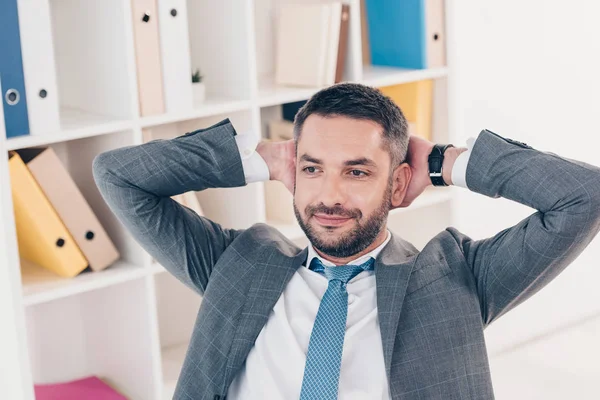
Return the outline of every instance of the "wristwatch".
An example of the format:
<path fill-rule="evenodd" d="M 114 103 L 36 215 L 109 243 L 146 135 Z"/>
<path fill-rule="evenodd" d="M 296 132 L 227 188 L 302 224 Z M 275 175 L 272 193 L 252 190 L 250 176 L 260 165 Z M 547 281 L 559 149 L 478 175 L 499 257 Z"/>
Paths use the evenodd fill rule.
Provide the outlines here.
<path fill-rule="evenodd" d="M 442 169 L 445 151 L 450 147 L 456 147 L 451 144 L 435 144 L 431 152 L 428 157 L 429 175 L 433 186 L 450 186 L 443 181 L 442 173 Z"/>

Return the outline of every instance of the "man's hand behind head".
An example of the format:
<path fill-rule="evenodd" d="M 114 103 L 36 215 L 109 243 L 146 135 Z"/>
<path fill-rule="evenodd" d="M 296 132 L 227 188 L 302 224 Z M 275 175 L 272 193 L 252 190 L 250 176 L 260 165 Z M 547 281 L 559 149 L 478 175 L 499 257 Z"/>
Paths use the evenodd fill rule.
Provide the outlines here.
<path fill-rule="evenodd" d="M 293 195 L 296 172 L 296 149 L 294 139 L 284 141 L 276 141 L 264 140 L 259 143 L 256 150 L 265 161 L 268 167 L 270 175 L 270 180 L 277 180 L 282 182 Z"/>

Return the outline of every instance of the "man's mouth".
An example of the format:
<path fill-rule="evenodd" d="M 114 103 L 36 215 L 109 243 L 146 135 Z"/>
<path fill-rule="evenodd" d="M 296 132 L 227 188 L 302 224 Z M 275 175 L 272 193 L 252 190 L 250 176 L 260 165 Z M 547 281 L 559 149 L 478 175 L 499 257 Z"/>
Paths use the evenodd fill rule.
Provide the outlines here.
<path fill-rule="evenodd" d="M 342 225 L 346 222 L 352 218 L 346 217 L 336 216 L 324 214 L 314 214 L 315 219 L 322 225 L 329 226 L 335 226 Z"/>

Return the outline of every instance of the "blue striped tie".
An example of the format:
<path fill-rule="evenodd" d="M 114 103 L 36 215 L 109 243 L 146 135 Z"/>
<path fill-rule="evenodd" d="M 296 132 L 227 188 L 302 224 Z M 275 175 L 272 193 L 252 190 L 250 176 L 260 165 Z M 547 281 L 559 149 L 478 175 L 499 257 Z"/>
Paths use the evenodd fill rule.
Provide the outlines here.
<path fill-rule="evenodd" d="M 324 266 L 318 258 L 314 256 L 309 267 L 316 272 L 323 272 L 329 280 L 328 287 L 322 298 L 310 338 L 301 391 L 300 400 L 318 400 L 337 399 L 341 363 L 346 326 L 348 305 L 348 294 L 346 290 L 347 282 L 362 271 L 374 269 L 374 261 L 372 257 L 362 265 L 346 265 L 330 267 Z"/>

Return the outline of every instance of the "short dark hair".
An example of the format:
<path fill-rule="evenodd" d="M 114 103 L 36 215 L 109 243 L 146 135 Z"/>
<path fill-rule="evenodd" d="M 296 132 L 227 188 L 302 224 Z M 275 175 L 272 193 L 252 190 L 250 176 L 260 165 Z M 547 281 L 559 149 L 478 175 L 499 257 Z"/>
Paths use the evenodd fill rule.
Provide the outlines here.
<path fill-rule="evenodd" d="M 311 115 L 315 114 L 323 117 L 336 116 L 343 116 L 351 118 L 376 122 L 382 127 L 383 145 L 390 155 L 391 164 L 390 171 L 406 160 L 409 140 L 408 123 L 401 109 L 388 97 L 376 88 L 357 83 L 342 82 L 320 90 L 311 97 L 298 111 L 294 119 L 294 137 L 297 146 L 305 120 Z"/>

